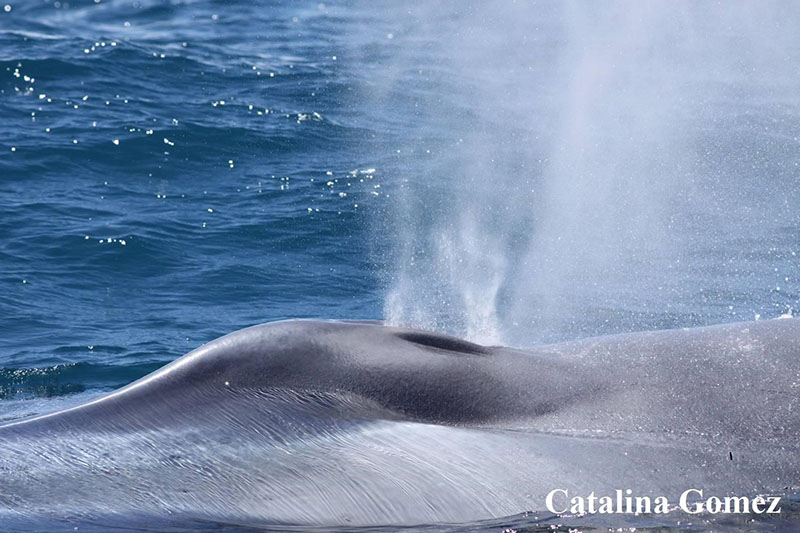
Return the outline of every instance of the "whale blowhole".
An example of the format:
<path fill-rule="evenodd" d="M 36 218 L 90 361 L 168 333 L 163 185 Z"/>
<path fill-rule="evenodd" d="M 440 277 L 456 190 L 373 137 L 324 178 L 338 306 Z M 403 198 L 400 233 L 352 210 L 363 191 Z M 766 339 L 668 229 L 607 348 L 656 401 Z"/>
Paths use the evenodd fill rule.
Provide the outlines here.
<path fill-rule="evenodd" d="M 430 348 L 452 352 L 475 355 L 486 355 L 490 352 L 486 347 L 460 339 L 443 335 L 430 333 L 411 332 L 396 333 L 396 336 L 411 343 Z"/>

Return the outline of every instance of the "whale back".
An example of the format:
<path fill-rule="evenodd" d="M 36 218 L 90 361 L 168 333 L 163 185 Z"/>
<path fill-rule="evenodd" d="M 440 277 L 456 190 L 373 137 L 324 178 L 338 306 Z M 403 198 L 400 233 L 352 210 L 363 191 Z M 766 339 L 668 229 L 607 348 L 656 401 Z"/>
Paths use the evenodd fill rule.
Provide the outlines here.
<path fill-rule="evenodd" d="M 786 320 L 616 336 L 520 350 L 481 346 L 443 335 L 370 323 L 290 321 L 250 327 L 208 343 L 135 383 L 81 406 L 0 427 L 0 517 L 83 516 L 108 524 L 110 516 L 170 516 L 237 523 L 313 525 L 367 525 L 460 522 L 542 509 L 545 495 L 556 486 L 587 494 L 592 491 L 611 493 L 621 487 L 674 498 L 687 487 L 700 486 L 711 492 L 744 494 L 780 490 L 800 480 L 800 411 L 797 388 L 800 381 L 800 321 Z"/>

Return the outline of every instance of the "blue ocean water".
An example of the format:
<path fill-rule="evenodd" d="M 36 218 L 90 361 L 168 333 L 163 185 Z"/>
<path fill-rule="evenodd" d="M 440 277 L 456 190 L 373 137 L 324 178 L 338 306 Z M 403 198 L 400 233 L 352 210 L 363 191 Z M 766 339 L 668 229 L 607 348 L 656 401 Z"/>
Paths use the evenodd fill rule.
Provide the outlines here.
<path fill-rule="evenodd" d="M 335 58 L 345 47 L 343 8 L 300 8 L 294 4 L 119 2 L 17 2 L 0 19 L 2 66 L 0 189 L 0 258 L 3 285 L 0 312 L 4 334 L 0 351 L 0 388 L 3 400 L 70 394 L 86 390 L 115 388 L 143 375 L 201 343 L 248 324 L 291 317 L 381 317 L 381 296 L 370 248 L 368 210 L 382 209 L 383 197 L 370 194 L 385 178 L 357 147 L 372 132 L 361 124 L 349 69 Z"/>
<path fill-rule="evenodd" d="M 250 324 L 297 317 L 382 319 L 445 331 L 485 342 L 524 345 L 610 333 L 790 316 L 799 305 L 800 201 L 800 111 L 796 6 L 719 8 L 657 5 L 627 13 L 623 5 L 599 14 L 585 4 L 506 6 L 493 2 L 414 7 L 385 2 L 6 0 L 0 3 L 0 376 L 0 421 L 52 410 L 127 384 L 207 341 Z"/>

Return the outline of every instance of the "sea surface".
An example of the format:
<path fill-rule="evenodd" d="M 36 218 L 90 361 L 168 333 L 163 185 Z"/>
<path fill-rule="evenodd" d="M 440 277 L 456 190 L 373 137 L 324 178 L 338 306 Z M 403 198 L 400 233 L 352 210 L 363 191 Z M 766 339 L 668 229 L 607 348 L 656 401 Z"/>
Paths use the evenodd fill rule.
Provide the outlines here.
<path fill-rule="evenodd" d="M 332 2 L 172 0 L 2 0 L 0 12 L 0 422 L 77 404 L 141 377 L 205 342 L 245 326 L 288 318 L 376 319 L 449 332 L 479 342 L 525 346 L 596 335 L 792 316 L 800 306 L 800 41 L 797 3 L 709 5 L 654 3 L 634 8 L 627 4 L 470 2 L 420 6 L 396 2 Z M 527 517 L 473 527 L 535 527 Z"/>

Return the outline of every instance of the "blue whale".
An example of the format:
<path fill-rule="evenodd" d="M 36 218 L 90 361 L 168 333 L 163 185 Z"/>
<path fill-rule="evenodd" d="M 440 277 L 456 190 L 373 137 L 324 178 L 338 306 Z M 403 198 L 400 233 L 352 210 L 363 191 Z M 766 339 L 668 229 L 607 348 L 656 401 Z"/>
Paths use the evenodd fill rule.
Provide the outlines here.
<path fill-rule="evenodd" d="M 312 526 L 376 526 L 466 522 L 545 510 L 546 495 L 555 488 L 575 494 L 612 494 L 619 489 L 675 500 L 688 488 L 702 488 L 706 495 L 748 495 L 797 489 L 800 479 L 800 320 L 789 319 L 601 337 L 522 350 L 483 346 L 435 333 L 387 326 L 377 322 L 285 321 L 246 328 L 206 344 L 128 386 L 75 408 L 0 425 L 0 524 L 110 524 L 128 520 L 195 520 L 238 524 Z"/>

